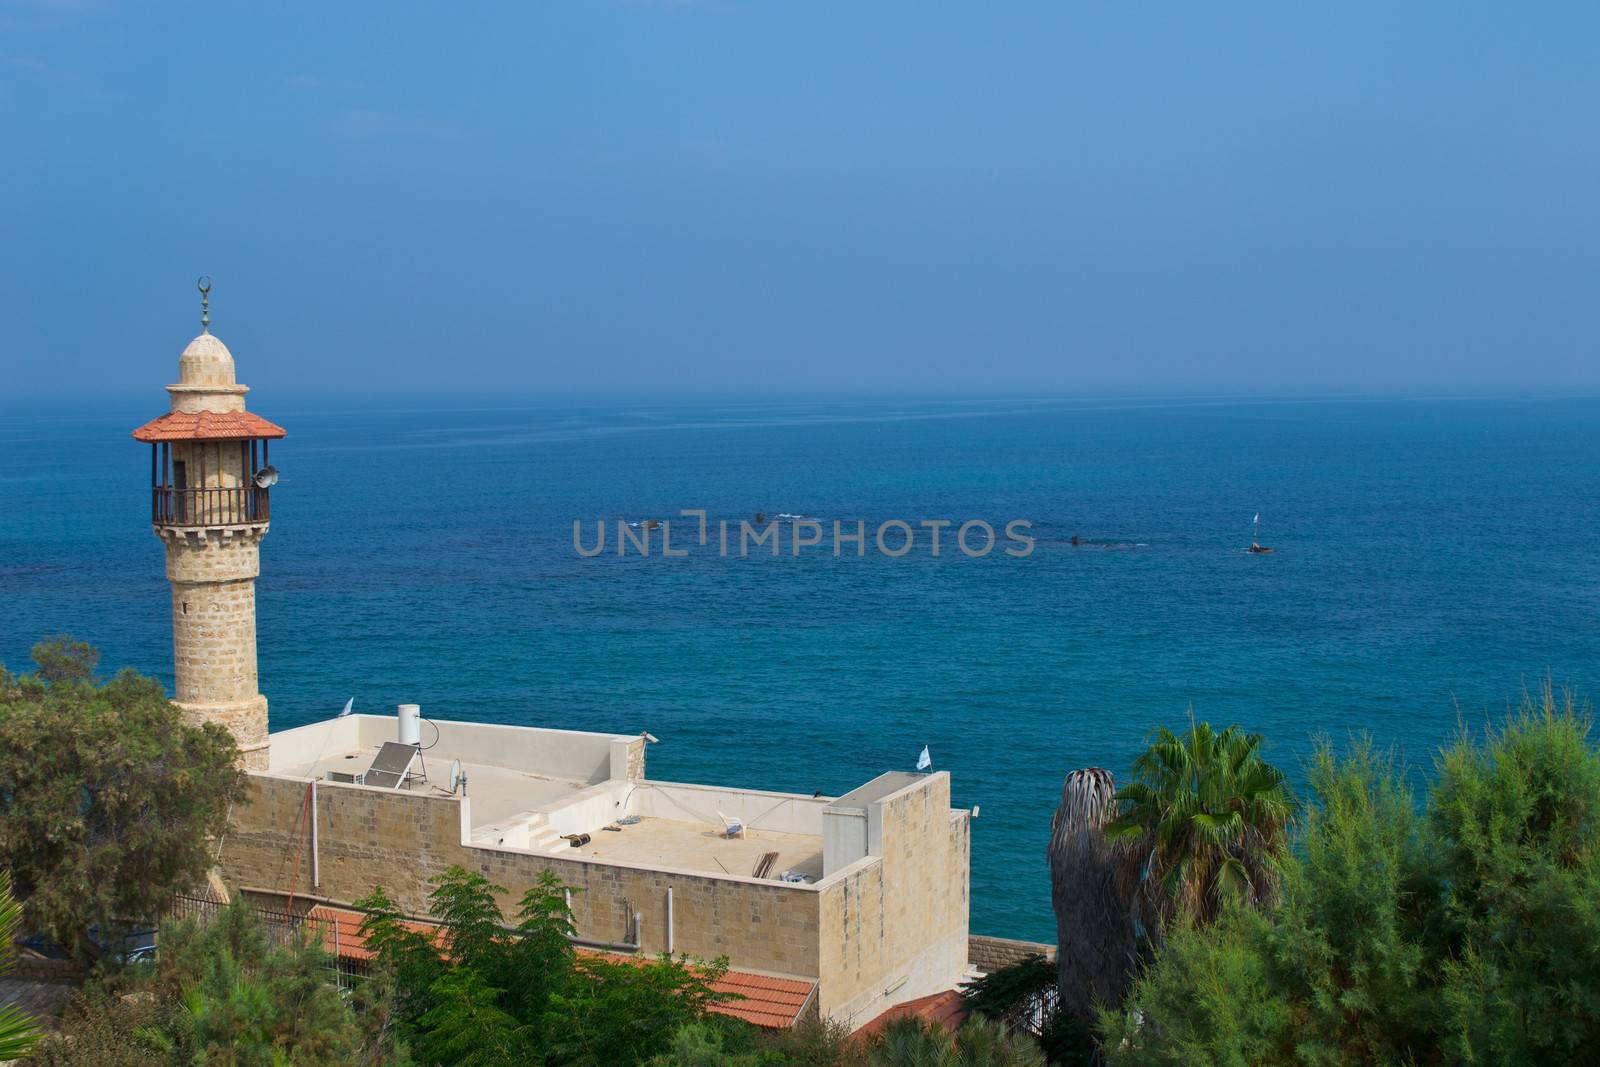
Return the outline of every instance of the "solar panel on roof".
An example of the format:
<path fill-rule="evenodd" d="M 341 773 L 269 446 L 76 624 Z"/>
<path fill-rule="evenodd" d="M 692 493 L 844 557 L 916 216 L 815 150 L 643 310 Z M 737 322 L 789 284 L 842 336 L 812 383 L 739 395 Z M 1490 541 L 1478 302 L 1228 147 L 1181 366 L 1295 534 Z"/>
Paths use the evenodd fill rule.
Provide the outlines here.
<path fill-rule="evenodd" d="M 363 784 L 396 789 L 405 781 L 413 761 L 418 757 L 417 746 L 390 741 L 383 744 L 369 769 L 363 778 Z"/>

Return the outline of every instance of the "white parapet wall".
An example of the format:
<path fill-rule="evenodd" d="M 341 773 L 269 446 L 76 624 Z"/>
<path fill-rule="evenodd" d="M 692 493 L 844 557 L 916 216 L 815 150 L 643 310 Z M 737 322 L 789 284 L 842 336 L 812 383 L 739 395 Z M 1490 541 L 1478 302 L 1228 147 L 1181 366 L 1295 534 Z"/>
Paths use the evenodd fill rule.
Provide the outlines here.
<path fill-rule="evenodd" d="M 523 772 L 596 784 L 625 776 L 626 748 L 637 741 L 636 737 L 575 731 L 444 720 L 427 720 L 422 723 L 422 744 L 427 746 L 431 737 L 430 722 L 438 731 L 438 749 L 464 762 L 511 768 Z M 623 749 L 622 767 L 617 766 L 616 752 Z"/>
<path fill-rule="evenodd" d="M 363 748 L 363 721 L 370 717 L 354 715 L 317 722 L 270 734 L 270 751 L 267 773 L 280 773 L 312 764 L 332 754 Z"/>
<path fill-rule="evenodd" d="M 628 776 L 630 751 L 641 743 L 633 736 L 428 718 L 424 707 L 420 744 L 466 763 L 508 768 L 527 773 L 592 784 Z M 352 715 L 273 733 L 268 771 L 278 773 L 302 767 L 342 751 L 375 749 L 386 741 L 398 740 L 398 719 L 394 716 Z"/>

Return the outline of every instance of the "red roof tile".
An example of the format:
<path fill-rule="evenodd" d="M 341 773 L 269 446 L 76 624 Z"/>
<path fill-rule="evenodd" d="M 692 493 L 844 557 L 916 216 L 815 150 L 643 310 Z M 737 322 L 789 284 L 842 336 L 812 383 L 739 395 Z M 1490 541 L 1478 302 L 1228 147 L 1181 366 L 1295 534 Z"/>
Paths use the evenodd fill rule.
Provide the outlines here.
<path fill-rule="evenodd" d="M 282 438 L 286 436 L 286 430 L 269 421 L 250 412 L 199 412 L 193 413 L 169 412 L 132 431 L 133 438 L 146 442 L 155 442 L 189 440 L 218 440 L 252 438 Z"/>
<path fill-rule="evenodd" d="M 959 990 L 954 989 L 909 1001 L 890 1008 L 869 1022 L 856 1033 L 856 1037 L 865 1037 L 877 1032 L 892 1020 L 907 1016 L 915 1016 L 927 1023 L 951 1031 L 959 1028 L 968 1016 L 964 998 Z"/>
<path fill-rule="evenodd" d="M 351 960 L 364 962 L 372 959 L 374 955 L 366 946 L 365 939 L 360 932 L 360 926 L 367 913 L 317 904 L 307 915 L 314 920 L 325 950 L 332 954 Z M 403 921 L 402 926 L 409 930 L 437 940 L 442 939 L 442 929 L 439 925 L 412 921 Z"/>
<path fill-rule="evenodd" d="M 709 1010 L 763 1027 L 779 1029 L 793 1027 L 816 989 L 816 982 L 806 979 L 791 979 L 730 970 L 720 979 L 710 984 L 713 991 L 734 994 L 741 998 L 713 1003 Z M 648 957 L 580 949 L 581 954 L 601 956 L 615 962 L 639 964 L 651 961 Z"/>
<path fill-rule="evenodd" d="M 817 987 L 813 980 L 783 978 L 731 970 L 711 985 L 714 991 L 737 994 L 741 999 L 717 1002 L 709 1010 L 768 1028 L 792 1028 Z M 359 930 L 366 913 L 350 909 L 318 905 L 308 914 L 316 923 L 325 951 L 350 960 L 367 961 L 374 958 Z M 637 956 L 580 948 L 579 954 L 635 965 L 649 962 L 650 957 Z M 405 928 L 437 938 L 443 929 L 435 924 L 405 920 Z"/>

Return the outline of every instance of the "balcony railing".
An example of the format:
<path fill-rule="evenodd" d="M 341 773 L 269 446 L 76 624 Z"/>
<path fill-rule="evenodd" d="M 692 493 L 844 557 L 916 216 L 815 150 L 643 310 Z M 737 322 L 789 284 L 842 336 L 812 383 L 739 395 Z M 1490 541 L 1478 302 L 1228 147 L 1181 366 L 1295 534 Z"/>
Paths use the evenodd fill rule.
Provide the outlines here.
<path fill-rule="evenodd" d="M 155 525 L 186 527 L 202 527 L 267 523 L 270 514 L 268 489 L 251 486 L 178 489 L 157 486 L 152 489 L 152 520 Z"/>

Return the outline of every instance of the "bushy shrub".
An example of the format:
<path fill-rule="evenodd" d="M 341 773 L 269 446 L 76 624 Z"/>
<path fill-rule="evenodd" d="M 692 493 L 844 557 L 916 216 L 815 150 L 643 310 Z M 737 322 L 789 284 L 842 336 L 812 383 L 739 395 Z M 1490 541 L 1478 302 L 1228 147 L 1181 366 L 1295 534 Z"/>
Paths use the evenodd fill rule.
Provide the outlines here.
<path fill-rule="evenodd" d="M 369 912 L 362 928 L 382 979 L 392 987 L 401 1024 L 424 1063 L 479 1065 L 541 1063 L 595 1067 L 617 1067 L 668 1054 L 683 1029 L 706 1021 L 709 1005 L 727 997 L 711 987 L 726 971 L 726 961 L 696 962 L 668 957 L 624 962 L 596 955 L 579 956 L 571 946 L 572 918 L 565 899 L 568 888 L 547 872 L 519 901 L 515 927 L 508 925 L 496 898 L 508 891 L 474 872 L 454 866 L 434 880 L 429 909 L 440 925 L 436 937 L 413 929 L 380 887 L 358 905 Z"/>
<path fill-rule="evenodd" d="M 1465 734 L 1440 755 L 1424 811 L 1419 815 L 1402 771 L 1363 739 L 1340 759 L 1323 744 L 1308 774 L 1315 803 L 1304 816 L 1298 849 L 1282 863 L 1282 902 L 1265 912 L 1233 907 L 1208 928 L 1180 921 L 1119 1012 L 1102 1013 L 1104 1052 L 1113 1063 L 1280 1063 L 1577 1062 L 1600 1042 L 1600 764 L 1588 715 L 1547 689 L 1479 742 Z"/>
<path fill-rule="evenodd" d="M 169 923 L 161 929 L 156 962 L 137 965 L 91 984 L 70 1006 L 59 1031 L 36 1046 L 29 1061 L 57 1067 L 140 1067 L 195 1062 L 213 1067 L 253 1067 L 292 1063 L 308 1067 L 356 1065 L 402 1065 L 409 1062 L 404 1050 L 384 1030 L 381 1017 L 358 1017 L 331 980 L 331 961 L 319 946 L 302 939 L 278 947 L 269 944 L 251 908 L 237 901 L 211 919 Z"/>

